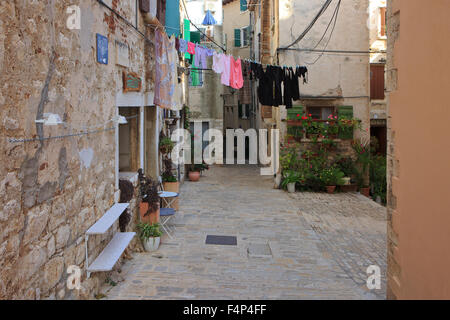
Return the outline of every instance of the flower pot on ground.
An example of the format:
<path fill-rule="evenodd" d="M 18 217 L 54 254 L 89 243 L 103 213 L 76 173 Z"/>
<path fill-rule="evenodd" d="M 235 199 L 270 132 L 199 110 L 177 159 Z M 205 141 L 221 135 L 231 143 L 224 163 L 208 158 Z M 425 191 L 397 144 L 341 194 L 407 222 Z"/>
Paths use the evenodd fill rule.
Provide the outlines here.
<path fill-rule="evenodd" d="M 160 243 L 160 238 L 162 234 L 159 228 L 159 223 L 155 223 L 151 224 L 147 223 L 139 223 L 137 227 L 139 232 L 140 237 L 143 243 L 145 250 L 148 252 L 156 251 L 159 247 Z"/>
<path fill-rule="evenodd" d="M 140 214 L 141 222 L 151 223 L 151 224 L 159 222 L 160 204 L 160 198 L 158 192 L 158 184 L 150 178 L 145 177 L 140 168 L 139 172 L 140 190 L 140 200 L 141 198 L 140 207 Z"/>
<path fill-rule="evenodd" d="M 332 194 L 335 192 L 336 188 L 336 186 L 326 186 L 327 190 L 327 193 Z"/>
<path fill-rule="evenodd" d="M 201 164 L 191 164 L 188 170 L 189 170 L 188 176 L 190 181 L 198 181 L 203 171 L 208 170 L 209 170 L 209 166 L 207 164 L 203 163 Z"/>
<path fill-rule="evenodd" d="M 287 170 L 283 172 L 283 180 L 281 184 L 282 189 L 287 189 L 289 193 L 294 193 L 295 191 L 296 183 L 300 182 L 301 178 L 301 176 L 299 172 L 292 170 Z"/>
<path fill-rule="evenodd" d="M 296 189 L 296 183 L 294 182 L 292 183 L 287 184 L 287 189 L 289 193 L 295 193 Z"/>
<path fill-rule="evenodd" d="M 334 193 L 335 190 L 337 185 L 343 185 L 344 183 L 343 179 L 344 175 L 344 173 L 338 168 L 335 167 L 333 168 L 324 169 L 320 174 L 320 179 L 326 187 L 328 193 Z"/>
<path fill-rule="evenodd" d="M 370 187 L 363 187 L 361 188 L 360 189 L 360 193 L 365 196 L 368 197 L 370 197 Z"/>
<path fill-rule="evenodd" d="M 195 182 L 199 181 L 200 177 L 200 171 L 189 171 L 188 176 L 190 181 Z"/>

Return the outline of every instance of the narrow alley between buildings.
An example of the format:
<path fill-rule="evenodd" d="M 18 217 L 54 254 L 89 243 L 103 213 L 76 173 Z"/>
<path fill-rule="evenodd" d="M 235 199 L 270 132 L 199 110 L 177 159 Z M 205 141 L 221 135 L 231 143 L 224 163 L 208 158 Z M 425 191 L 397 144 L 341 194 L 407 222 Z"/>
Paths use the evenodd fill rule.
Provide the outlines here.
<path fill-rule="evenodd" d="M 125 262 L 120 273 L 114 272 L 113 285 L 105 284 L 101 291 L 109 299 L 385 299 L 386 239 L 386 208 L 357 193 L 333 194 L 305 193 L 289 194 L 273 188 L 273 177 L 259 176 L 259 168 L 255 166 L 215 166 L 206 172 L 199 182 L 185 182 L 181 188 L 180 209 L 172 222 L 175 228 L 173 240 L 164 235 L 159 250 L 154 253 L 135 253 L 134 258 Z M 372 264 L 381 268 L 383 282 L 380 290 L 368 290 L 366 283 L 368 276 L 366 270 Z M 208 235 L 233 236 L 237 237 L 237 245 L 216 245 L 204 244 Z"/>

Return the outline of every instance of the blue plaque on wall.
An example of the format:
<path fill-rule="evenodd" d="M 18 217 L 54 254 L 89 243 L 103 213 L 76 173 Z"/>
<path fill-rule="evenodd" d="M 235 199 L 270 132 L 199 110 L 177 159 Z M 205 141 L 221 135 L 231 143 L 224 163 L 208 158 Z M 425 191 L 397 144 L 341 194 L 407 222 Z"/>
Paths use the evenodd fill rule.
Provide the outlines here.
<path fill-rule="evenodd" d="M 108 64 L 108 40 L 105 36 L 98 34 L 97 35 L 97 61 L 102 64 Z"/>

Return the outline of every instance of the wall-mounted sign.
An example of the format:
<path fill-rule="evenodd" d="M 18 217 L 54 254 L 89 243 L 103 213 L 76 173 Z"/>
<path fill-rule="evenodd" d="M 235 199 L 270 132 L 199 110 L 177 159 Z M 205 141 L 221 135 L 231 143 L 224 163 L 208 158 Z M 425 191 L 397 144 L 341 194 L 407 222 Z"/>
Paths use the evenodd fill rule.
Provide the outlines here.
<path fill-rule="evenodd" d="M 125 43 L 116 40 L 115 42 L 116 52 L 116 64 L 119 65 L 126 67 L 130 67 L 129 50 L 129 46 Z"/>
<path fill-rule="evenodd" d="M 102 64 L 108 64 L 108 40 L 105 36 L 98 34 L 96 39 L 97 41 L 97 62 L 101 63 Z"/>
<path fill-rule="evenodd" d="M 123 91 L 126 92 L 140 92 L 141 90 L 142 85 L 142 81 L 140 77 L 135 73 L 131 72 L 123 72 Z"/>

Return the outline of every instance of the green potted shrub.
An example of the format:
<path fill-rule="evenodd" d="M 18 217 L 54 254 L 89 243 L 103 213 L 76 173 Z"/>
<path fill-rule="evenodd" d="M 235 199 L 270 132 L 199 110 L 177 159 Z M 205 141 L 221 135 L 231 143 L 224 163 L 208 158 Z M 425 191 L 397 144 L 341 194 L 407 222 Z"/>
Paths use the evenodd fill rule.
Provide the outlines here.
<path fill-rule="evenodd" d="M 320 175 L 320 178 L 326 187 L 327 191 L 327 192 L 331 194 L 335 192 L 336 188 L 337 185 L 341 185 L 345 182 L 343 180 L 344 174 L 340 169 L 336 168 L 327 168 L 322 171 Z"/>
<path fill-rule="evenodd" d="M 202 172 L 205 170 L 209 170 L 209 166 L 207 164 L 203 163 L 201 164 L 193 164 L 189 165 L 188 170 L 188 174 L 189 180 L 195 182 L 199 180 Z"/>
<path fill-rule="evenodd" d="M 160 238 L 162 234 L 159 228 L 159 223 L 150 224 L 148 223 L 142 223 L 142 222 L 137 225 L 139 232 L 140 237 L 143 243 L 144 248 L 148 252 L 156 251 L 159 247 L 160 243 Z"/>
<path fill-rule="evenodd" d="M 296 171 L 292 170 L 288 170 L 283 173 L 283 180 L 281 184 L 282 189 L 287 189 L 289 193 L 295 193 L 296 189 L 296 183 L 300 182 L 301 178 L 300 173 Z"/>
<path fill-rule="evenodd" d="M 141 201 L 139 205 L 140 216 L 141 222 L 151 223 L 151 224 L 159 222 L 160 206 L 160 198 L 158 192 L 158 183 L 154 181 L 150 178 L 146 177 L 142 174 L 142 169 L 139 169 L 140 193 L 140 197 Z"/>

